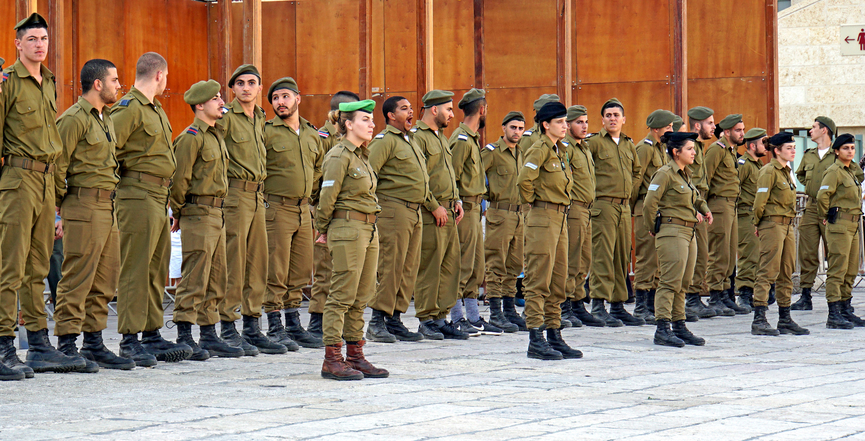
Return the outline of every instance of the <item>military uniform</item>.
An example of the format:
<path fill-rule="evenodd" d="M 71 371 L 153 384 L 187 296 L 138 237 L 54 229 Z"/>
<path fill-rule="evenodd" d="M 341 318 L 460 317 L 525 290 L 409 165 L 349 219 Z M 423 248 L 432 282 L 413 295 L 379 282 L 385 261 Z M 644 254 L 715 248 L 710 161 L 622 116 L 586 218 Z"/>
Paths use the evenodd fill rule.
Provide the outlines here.
<path fill-rule="evenodd" d="M 463 218 L 457 227 L 460 244 L 461 258 L 460 283 L 459 298 L 478 299 L 478 289 L 483 280 L 484 263 L 483 234 L 481 220 L 481 200 L 486 191 L 485 176 L 479 148 L 479 134 L 462 122 L 458 127 L 452 134 L 449 141 L 452 157 L 452 165 L 456 175 L 456 180 L 465 213 Z"/>
<path fill-rule="evenodd" d="M 754 222 L 759 233 L 760 249 L 760 258 L 754 290 L 754 305 L 765 307 L 768 303 L 770 285 L 776 282 L 776 297 L 779 307 L 789 307 L 792 290 L 791 278 L 793 270 L 795 253 L 795 228 L 793 221 L 795 217 L 796 187 L 792 180 L 790 167 L 782 164 L 774 157 L 770 163 L 761 168 L 757 182 L 757 189 L 753 206 Z"/>
<path fill-rule="evenodd" d="M 647 190 L 656 171 L 665 164 L 666 153 L 664 144 L 652 140 L 649 134 L 636 147 L 637 156 L 642 166 L 640 173 L 634 181 L 634 187 L 631 197 L 631 205 L 634 218 L 634 231 L 643 231 L 654 225 L 654 217 L 644 217 L 642 209 Z M 655 250 L 655 239 L 652 235 L 635 234 L 635 255 L 636 259 L 634 271 L 634 290 L 649 291 L 657 289 L 659 285 L 659 271 L 657 254 Z"/>
<path fill-rule="evenodd" d="M 569 133 L 563 142 L 565 146 L 573 179 L 570 192 L 570 207 L 567 218 L 569 243 L 568 248 L 568 277 L 566 285 L 566 293 L 568 298 L 574 301 L 581 301 L 586 298 L 585 283 L 592 260 L 592 231 L 590 209 L 595 197 L 595 186 L 594 161 L 591 153 L 583 142 L 574 138 Z"/>
<path fill-rule="evenodd" d="M 709 146 L 705 153 L 706 179 L 709 186 L 707 201 L 715 222 L 708 226 L 708 245 L 709 255 L 706 279 L 710 292 L 720 293 L 730 288 L 730 277 L 735 269 L 738 240 L 737 228 L 736 203 L 739 193 L 739 180 L 736 165 L 736 146 L 732 145 L 725 137 Z M 714 301 L 710 306 L 715 305 L 718 301 Z"/>
<path fill-rule="evenodd" d="M 327 245 L 319 242 L 315 240 L 313 253 L 314 267 L 314 275 L 310 301 L 308 309 L 309 313 L 323 313 L 326 300 L 330 291 L 330 287 L 332 270 L 332 260 Z M 322 153 L 322 158 L 334 146 L 339 142 L 340 138 L 337 128 L 328 120 L 318 131 Z M 315 200 L 313 200 L 312 208 L 313 214 L 315 209 Z M 319 232 L 315 232 L 316 240 Z"/>
<path fill-rule="evenodd" d="M 738 252 L 736 281 L 740 289 L 745 288 L 753 291 L 759 259 L 759 240 L 755 234 L 756 228 L 754 223 L 753 204 L 757 187 L 757 178 L 763 163 L 746 152 L 738 160 L 738 175 L 740 183 L 739 197 L 737 202 Z"/>
<path fill-rule="evenodd" d="M 708 222 L 698 223 L 695 229 L 695 236 L 697 251 L 697 257 L 695 262 L 694 271 L 690 286 L 686 288 L 686 292 L 699 295 L 706 290 L 705 281 L 708 258 Z M 695 147 L 695 158 L 693 163 L 688 166 L 692 182 L 704 198 L 708 195 L 708 182 L 705 176 L 706 171 L 704 157 L 705 151 L 705 147 L 700 140 L 694 141 Z"/>
<path fill-rule="evenodd" d="M 829 267 L 826 285 L 826 299 L 828 303 L 845 302 L 852 298 L 852 289 L 859 269 L 859 222 L 862 216 L 861 203 L 861 181 L 857 176 L 861 171 L 855 161 L 845 168 L 841 162 L 836 162 L 826 169 L 815 201 L 820 219 L 825 219 L 830 208 L 837 207 L 839 212 L 836 222 L 825 225 Z M 836 156 L 833 152 L 829 151 L 826 155 Z"/>

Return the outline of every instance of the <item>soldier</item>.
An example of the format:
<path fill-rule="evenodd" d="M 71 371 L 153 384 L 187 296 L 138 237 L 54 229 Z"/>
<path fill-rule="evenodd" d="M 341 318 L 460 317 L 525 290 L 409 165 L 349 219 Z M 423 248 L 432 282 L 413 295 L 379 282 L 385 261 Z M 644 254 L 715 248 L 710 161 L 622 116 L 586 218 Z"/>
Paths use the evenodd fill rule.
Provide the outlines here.
<path fill-rule="evenodd" d="M 174 362 L 184 360 L 192 355 L 192 348 L 184 344 L 175 344 L 163 339 L 158 331 L 163 325 L 163 292 L 168 273 L 170 246 L 169 218 L 167 212 L 169 188 L 176 166 L 174 151 L 171 144 L 172 129 L 160 102 L 155 97 L 165 90 L 168 68 L 167 63 L 161 55 L 151 52 L 142 55 L 137 62 L 135 83 L 130 91 L 110 110 L 116 132 L 116 143 L 121 179 L 117 189 L 116 204 L 121 249 L 118 294 L 118 332 L 123 335 L 119 356 L 134 359 L 139 366 L 154 366 L 156 360 Z M 144 337 L 139 343 L 138 332 Z"/>
<path fill-rule="evenodd" d="M 495 142 L 486 145 L 480 153 L 488 184 L 487 198 L 489 204 L 485 213 L 486 224 L 483 239 L 486 283 L 485 296 L 489 301 L 490 309 L 490 324 L 507 332 L 527 331 L 524 321 L 515 310 L 516 281 L 523 268 L 524 226 L 524 214 L 527 209 L 520 201 L 516 178 L 523 161 L 523 155 L 518 145 L 525 127 L 525 119 L 521 112 L 511 111 L 504 118 L 502 124 L 503 135 Z"/>
<path fill-rule="evenodd" d="M 223 117 L 223 102 L 218 81 L 211 80 L 195 82 L 184 95 L 184 101 L 190 105 L 195 115 L 194 121 L 174 142 L 177 166 L 169 197 L 174 220 L 171 229 L 172 233 L 180 230 L 183 250 L 182 277 L 177 289 L 173 320 L 177 325 L 178 333 L 177 342 L 192 347 L 191 360 L 202 361 L 211 357 L 241 357 L 245 353 L 241 347 L 229 345 L 216 334 L 215 325 L 219 318 L 217 307 L 224 297 L 227 283 L 226 260 L 226 240 L 222 208 L 228 188 L 227 173 L 229 157 L 221 132 L 215 126 L 217 120 Z M 196 344 L 192 336 L 192 323 L 200 326 L 200 343 Z"/>
<path fill-rule="evenodd" d="M 413 110 L 410 102 L 403 96 L 393 96 L 384 101 L 382 110 L 387 126 L 369 145 L 369 163 L 377 178 L 376 195 L 382 210 L 377 222 L 377 228 L 389 232 L 380 238 L 380 249 L 378 267 L 378 286 L 375 296 L 369 304 L 373 314 L 366 333 L 367 340 L 392 343 L 398 339 L 402 341 L 418 341 L 424 339 L 421 334 L 409 331 L 399 317 L 407 311 L 413 294 L 419 264 L 422 233 L 421 207 L 428 197 L 429 182 L 424 155 L 416 145 L 411 142 L 410 130 L 413 118 Z"/>
<path fill-rule="evenodd" d="M 299 115 L 298 109 L 301 98 L 296 81 L 288 76 L 273 82 L 268 91 L 268 100 L 273 107 L 276 117 L 267 122 L 264 130 L 267 159 L 267 177 L 264 183 L 267 204 L 266 221 L 269 258 L 268 264 L 267 295 L 264 302 L 264 310 L 268 318 L 268 336 L 273 340 L 295 351 L 297 344 L 309 348 L 319 348 L 323 346 L 322 340 L 308 333 L 300 322 L 299 310 L 302 299 L 302 288 L 307 285 L 312 272 L 313 240 L 313 229 L 310 214 L 306 208 L 321 174 L 321 165 L 324 156 L 319 133 L 311 123 Z M 280 315 L 280 310 L 284 310 L 285 322 L 284 327 Z"/>
<path fill-rule="evenodd" d="M 460 277 L 460 254 L 457 225 L 464 214 L 451 161 L 451 151 L 443 131 L 453 117 L 453 92 L 434 90 L 423 95 L 424 114 L 422 118 L 411 131 L 414 135 L 413 140 L 425 155 L 429 178 L 430 194 L 422 212 L 423 225 L 420 264 L 415 296 L 416 316 L 420 323 L 418 332 L 429 340 L 455 339 L 468 339 L 470 335 L 463 333 L 454 323 L 444 320 L 457 299 Z"/>
<path fill-rule="evenodd" d="M 760 128 L 752 128 L 746 133 L 744 138 L 746 149 L 744 153 L 738 160 L 738 175 L 740 183 L 740 191 L 737 203 L 738 246 L 737 274 L 736 278 L 739 285 L 739 306 L 750 311 L 753 304 L 753 291 L 756 274 L 756 269 L 759 262 L 759 241 L 756 235 L 756 229 L 753 219 L 753 204 L 756 191 L 756 181 L 763 164 L 760 159 L 766 155 L 766 149 L 763 141 L 767 134 L 765 130 Z"/>
<path fill-rule="evenodd" d="M 4 335 L 0 337 L 0 381 L 10 381 L 21 380 L 28 376 L 32 378 L 33 374 L 31 369 L 18 359 L 16 349 L 14 345 L 14 335 L 8 336 Z M 2 87 L 6 75 L 0 75 L 0 94 L 2 94 Z M 0 56 L 0 69 L 6 60 Z M 19 369 L 14 369 L 11 367 L 15 362 Z M 27 368 L 28 374 L 24 373 Z"/>
<path fill-rule="evenodd" d="M 226 252 L 231 258 L 227 263 L 228 282 L 223 300 L 219 304 L 221 338 L 230 345 L 242 348 L 245 356 L 254 356 L 261 352 L 269 354 L 287 353 L 287 348 L 280 343 L 271 341 L 261 333 L 259 322 L 267 282 L 268 254 L 263 184 L 266 174 L 266 153 L 264 143 L 264 131 L 265 115 L 264 110 L 256 104 L 262 89 L 259 71 L 254 65 L 246 64 L 237 68 L 229 79 L 228 85 L 236 97 L 227 107 L 227 111 L 217 124 L 222 131 L 229 155 L 228 174 L 228 188 L 223 209 L 225 220 Z M 238 318 L 239 308 L 243 319 L 242 337 L 236 330 L 235 323 Z"/>
<path fill-rule="evenodd" d="M 87 361 L 86 372 L 96 372 L 100 368 L 130 370 L 136 366 L 132 359 L 119 357 L 104 347 L 101 331 L 107 327 L 108 303 L 114 298 L 117 287 L 120 246 L 113 201 L 116 186 L 120 179 L 115 149 L 115 131 L 107 106 L 116 102 L 120 83 L 115 65 L 108 60 L 94 59 L 86 62 L 81 71 L 82 95 L 75 104 L 65 111 L 57 123 L 64 149 L 56 163 L 55 182 L 55 196 L 60 205 L 64 228 L 64 255 L 61 272 L 66 275 L 59 281 L 55 314 L 55 333 L 58 337 L 59 349 L 68 356 L 79 357 L 76 341 L 79 334 L 84 331 L 83 347 L 80 354 Z"/>
<path fill-rule="evenodd" d="M 606 326 L 619 327 L 625 324 L 629 326 L 641 326 L 645 321 L 628 313 L 623 307 L 628 295 L 625 279 L 629 273 L 631 226 L 630 199 L 634 184 L 640 175 L 641 165 L 631 138 L 621 132 L 625 119 L 623 106 L 615 97 L 603 104 L 601 111 L 603 128 L 599 133 L 587 136 L 585 142 L 592 153 L 595 166 L 596 186 L 596 199 L 591 209 L 592 225 L 592 265 L 590 275 L 590 295 L 592 299 L 592 314 L 597 318 L 604 321 Z M 609 314 L 604 304 L 604 300 L 611 304 Z"/>
<path fill-rule="evenodd" d="M 372 113 L 376 104 L 371 99 L 357 102 L 341 104 L 337 126 L 344 139 L 326 155 L 323 167 L 320 201 L 316 211 L 316 228 L 321 234 L 317 241 L 326 242 L 333 258 L 333 274 L 331 288 L 325 307 L 323 326 L 326 351 L 321 373 L 322 377 L 339 380 L 358 380 L 364 378 L 386 378 L 389 374 L 387 370 L 377 368 L 365 359 L 363 352 L 363 311 L 375 291 L 379 246 L 378 233 L 375 225 L 377 214 L 381 211 L 375 195 L 376 177 L 368 161 L 369 151 L 365 146 L 373 137 L 374 122 Z M 341 349 L 343 339 L 347 345 L 347 356 L 343 359 Z"/>
<path fill-rule="evenodd" d="M 532 128 L 528 129 L 523 132 L 523 138 L 520 139 L 519 143 L 519 147 L 522 152 L 527 151 L 540 137 L 539 124 L 535 123 Z M 555 94 L 542 94 L 533 104 L 533 109 L 536 115 L 544 104 L 550 102 L 560 102 L 560 97 Z"/>

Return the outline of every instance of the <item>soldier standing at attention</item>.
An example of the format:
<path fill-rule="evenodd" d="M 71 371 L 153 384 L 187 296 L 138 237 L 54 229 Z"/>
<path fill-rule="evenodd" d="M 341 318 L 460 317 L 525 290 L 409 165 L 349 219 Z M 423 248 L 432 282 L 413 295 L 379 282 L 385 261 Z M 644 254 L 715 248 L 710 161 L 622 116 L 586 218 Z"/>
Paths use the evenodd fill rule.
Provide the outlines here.
<path fill-rule="evenodd" d="M 14 343 L 14 330 L 12 335 L 6 335 L 0 336 L 0 381 L 10 381 L 21 380 L 27 377 L 32 378 L 34 375 L 31 368 L 27 367 L 17 356 L 17 352 Z M 0 94 L 2 94 L 2 88 L 5 76 L 0 75 Z M 6 60 L 0 56 L 0 69 Z M 12 368 L 13 365 L 17 366 L 17 370 Z M 25 375 L 25 368 L 27 372 Z"/>
<path fill-rule="evenodd" d="M 739 306 L 750 311 L 753 306 L 753 289 L 756 277 L 756 271 L 759 260 L 759 241 L 756 235 L 756 229 L 753 219 L 753 204 L 756 192 L 756 181 L 763 164 L 760 159 L 766 155 L 766 150 L 763 140 L 767 135 L 766 130 L 759 128 L 751 128 L 745 135 L 745 152 L 738 160 L 738 175 L 740 183 L 740 191 L 737 204 L 738 244 L 737 274 L 736 279 L 739 286 Z"/>
<path fill-rule="evenodd" d="M 524 131 L 522 137 L 519 142 L 520 151 L 525 152 L 540 138 L 539 124 L 535 123 L 531 128 Z M 538 99 L 533 102 L 533 109 L 536 114 L 545 103 L 552 102 L 560 102 L 559 96 L 555 94 L 542 94 Z"/>

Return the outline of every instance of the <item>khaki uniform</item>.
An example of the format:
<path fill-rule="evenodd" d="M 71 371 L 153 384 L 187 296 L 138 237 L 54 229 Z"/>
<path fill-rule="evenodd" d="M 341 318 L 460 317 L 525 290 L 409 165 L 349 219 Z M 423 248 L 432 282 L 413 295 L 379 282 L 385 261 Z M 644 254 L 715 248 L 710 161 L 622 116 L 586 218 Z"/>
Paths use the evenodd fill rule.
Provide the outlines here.
<path fill-rule="evenodd" d="M 641 165 L 632 141 L 626 134 L 620 134 L 618 145 L 604 128 L 599 133 L 588 136 L 584 142 L 592 153 L 595 166 L 596 192 L 596 199 L 591 209 L 592 237 L 592 252 L 593 256 L 590 274 L 590 296 L 594 299 L 603 299 L 611 303 L 625 302 L 628 295 L 625 278 L 629 276 L 631 241 L 631 220 L 630 199 L 633 189 L 634 182 L 640 175 Z"/>
<path fill-rule="evenodd" d="M 326 300 L 330 290 L 330 281 L 332 270 L 332 260 L 327 244 L 319 243 L 315 240 L 313 253 L 314 267 L 314 277 L 308 309 L 309 313 L 323 313 Z M 337 128 L 328 120 L 318 132 L 321 139 L 321 144 L 322 156 L 328 152 L 335 145 L 339 142 L 339 136 Z M 314 199 L 311 208 L 314 216 L 316 202 Z M 319 232 L 315 232 L 314 236 L 316 240 Z"/>
<path fill-rule="evenodd" d="M 647 189 L 647 193 L 642 209 L 642 216 L 652 221 L 644 223 L 643 229 L 634 231 L 636 236 L 654 234 L 656 251 L 660 270 L 660 282 L 655 297 L 655 315 L 658 320 L 677 321 L 685 320 L 685 296 L 696 261 L 696 240 L 694 227 L 697 223 L 697 212 L 704 214 L 708 212 L 708 206 L 690 180 L 690 170 L 681 170 L 675 162 L 671 161 L 658 170 Z M 660 210 L 662 222 L 659 232 L 654 232 L 655 218 Z"/>
<path fill-rule="evenodd" d="M 416 286 L 415 299 L 416 316 L 420 322 L 437 319 L 445 319 L 449 311 L 456 303 L 460 279 L 460 251 L 455 220 L 455 209 L 459 195 L 451 159 L 451 152 L 442 130 L 436 131 L 420 120 L 411 131 L 414 135 L 413 140 L 424 154 L 429 178 L 430 195 L 423 208 L 422 215 L 423 225 L 420 264 Z M 432 214 L 440 206 L 444 206 L 448 213 L 448 220 L 444 227 L 438 227 Z"/>
<path fill-rule="evenodd" d="M 489 184 L 487 195 L 489 202 L 485 217 L 486 225 L 484 238 L 486 297 L 491 298 L 512 297 L 516 296 L 516 284 L 519 274 L 523 271 L 524 257 L 524 238 L 525 216 L 528 206 L 521 203 L 517 181 L 518 173 L 524 162 L 522 152 L 516 144 L 512 149 L 501 136 L 496 142 L 489 144 L 481 150 L 481 157 Z"/>
<path fill-rule="evenodd" d="M 737 202 L 738 254 L 736 281 L 738 286 L 753 289 L 756 277 L 757 266 L 759 262 L 759 238 L 755 235 L 756 229 L 753 216 L 753 204 L 757 188 L 756 184 L 759 171 L 763 164 L 758 160 L 753 158 L 749 153 L 745 153 L 738 160 L 738 173 L 740 184 L 740 194 Z"/>
<path fill-rule="evenodd" d="M 268 250 L 265 217 L 265 205 L 262 190 L 262 183 L 266 176 L 266 154 L 264 144 L 264 130 L 265 112 L 256 105 L 252 119 L 245 114 L 240 102 L 235 99 L 227 106 L 228 111 L 216 125 L 222 129 L 230 161 L 228 165 L 228 188 L 223 209 L 225 224 L 226 250 L 228 256 L 233 256 L 227 263 L 228 282 L 224 298 L 218 305 L 220 320 L 233 322 L 240 318 L 237 312 L 239 308 L 242 315 L 260 317 L 262 304 L 266 290 Z"/>
<path fill-rule="evenodd" d="M 568 229 L 566 224 L 567 212 L 571 202 L 570 193 L 572 179 L 568 155 L 562 142 L 553 143 L 549 136 L 544 135 L 525 153 L 525 164 L 521 167 L 518 179 L 522 203 L 533 205 L 526 218 L 526 230 L 524 294 L 526 303 L 526 325 L 530 330 L 545 325 L 549 329 L 561 328 L 561 305 L 566 299 L 565 289 L 568 273 Z"/>
<path fill-rule="evenodd" d="M 226 267 L 226 235 L 224 226 L 222 206 L 228 187 L 229 156 L 220 129 L 208 125 L 196 117 L 191 126 L 174 140 L 177 167 L 169 198 L 172 211 L 180 220 L 183 259 L 181 268 L 182 278 L 177 288 L 173 321 L 192 323 L 202 326 L 214 325 L 220 318 L 217 307 L 224 298 L 228 279 Z"/>
<path fill-rule="evenodd" d="M 524 131 L 522 136 L 518 142 L 518 146 L 521 152 L 525 152 L 535 144 L 541 137 L 540 127 L 537 123 L 532 127 Z"/>
<path fill-rule="evenodd" d="M 310 281 L 313 269 L 313 227 L 310 213 L 307 207 L 321 173 L 321 166 L 324 157 L 318 132 L 307 120 L 300 118 L 300 129 L 298 133 L 284 123 L 278 116 L 267 122 L 264 129 L 267 154 L 267 176 L 264 186 L 268 206 L 266 210 L 266 225 L 269 260 L 268 265 L 267 292 L 264 303 L 264 309 L 266 313 L 283 309 L 300 307 L 302 299 L 302 290 Z"/>
<path fill-rule="evenodd" d="M 706 180 L 709 186 L 707 201 L 714 218 L 713 223 L 707 227 L 708 233 L 708 246 L 709 254 L 706 277 L 706 281 L 710 291 L 724 291 L 730 287 L 729 277 L 734 273 L 738 243 L 736 205 L 736 200 L 739 194 L 739 180 L 736 165 L 736 147 L 730 144 L 723 136 L 721 139 L 709 146 L 705 153 Z"/>
<path fill-rule="evenodd" d="M 117 136 L 117 158 L 120 163 L 121 179 L 117 189 L 116 204 L 121 253 L 118 292 L 118 333 L 131 334 L 160 329 L 164 323 L 162 302 L 170 255 L 170 237 L 167 207 L 170 181 L 175 172 L 176 162 L 171 140 L 172 128 L 160 102 L 155 99 L 152 103 L 135 87 L 110 109 Z"/>
<path fill-rule="evenodd" d="M 450 137 L 449 143 L 452 154 L 452 165 L 456 175 L 457 184 L 465 213 L 463 218 L 457 226 L 461 254 L 459 298 L 478 298 L 480 285 L 483 281 L 484 263 L 483 234 L 481 219 L 481 199 L 486 192 L 485 175 L 479 149 L 479 134 L 473 131 L 463 123 L 458 127 Z"/>
<path fill-rule="evenodd" d="M 57 288 L 57 302 L 55 310 L 55 335 L 79 334 L 83 332 L 99 332 L 107 328 L 108 303 L 114 298 L 118 284 L 120 255 L 119 232 L 114 211 L 113 194 L 120 179 L 115 149 L 116 136 L 113 123 L 106 106 L 101 115 L 85 98 L 79 98 L 78 102 L 64 112 L 57 122 L 64 149 L 56 163 L 55 180 L 56 199 L 60 203 L 64 234 L 63 241 L 64 257 L 62 265 L 62 277 Z"/>
<path fill-rule="evenodd" d="M 573 179 L 570 193 L 571 203 L 567 218 L 568 228 L 568 277 L 566 285 L 566 295 L 571 301 L 582 300 L 586 298 L 585 281 L 592 261 L 592 232 L 590 210 L 595 197 L 595 190 L 594 161 L 591 153 L 584 143 L 568 134 L 565 139 L 566 150 Z"/>
<path fill-rule="evenodd" d="M 654 226 L 654 217 L 645 218 L 642 213 L 643 201 L 655 172 L 665 164 L 667 155 L 664 144 L 653 141 L 648 134 L 636 147 L 637 156 L 642 166 L 639 177 L 634 180 L 634 187 L 631 197 L 631 205 L 635 231 L 642 231 L 648 226 Z M 657 289 L 659 285 L 659 272 L 657 254 L 655 250 L 655 239 L 652 235 L 635 234 L 635 247 L 634 290 L 647 290 Z"/>
<path fill-rule="evenodd" d="M 411 137 L 388 124 L 386 128 L 369 145 L 369 161 L 372 171 L 377 177 L 377 195 L 381 208 L 376 227 L 388 233 L 380 237 L 380 249 L 378 265 L 378 285 L 375 296 L 368 305 L 391 316 L 395 311 L 402 313 L 407 311 L 414 291 L 420 259 L 422 232 L 421 208 L 429 196 L 429 179 L 423 152 L 411 141 Z"/>
<path fill-rule="evenodd" d="M 760 258 L 754 290 L 754 306 L 767 306 L 771 283 L 776 283 L 776 297 L 779 307 L 789 307 L 791 303 L 792 285 L 791 279 L 796 251 L 795 246 L 795 228 L 793 221 L 795 217 L 796 187 L 792 180 L 790 167 L 783 165 L 774 157 L 770 163 L 761 168 L 757 182 L 757 190 L 753 207 L 754 219 L 759 234 L 760 248 Z"/>
<path fill-rule="evenodd" d="M 695 232 L 697 251 L 697 256 L 694 268 L 694 272 L 690 286 L 686 289 L 686 293 L 701 293 L 707 289 L 705 285 L 706 270 L 708 259 L 708 223 L 704 222 L 698 224 L 695 228 Z M 706 172 L 704 156 L 705 148 L 702 142 L 698 140 L 695 143 L 695 151 L 696 153 L 694 162 L 688 167 L 691 174 L 691 181 L 699 191 L 701 196 L 705 198 L 708 194 L 708 184 L 705 177 Z"/>
<path fill-rule="evenodd" d="M 17 322 L 18 300 L 20 304 L 27 331 L 36 331 L 47 328 L 47 317 L 44 306 L 44 280 L 49 270 L 49 259 L 53 248 L 55 201 L 55 180 L 51 166 L 62 151 L 63 145 L 55 123 L 56 113 L 56 89 L 53 75 L 44 65 L 40 67 L 43 81 L 38 84 L 19 60 L 3 70 L 4 80 L 0 94 L 0 139 L 2 143 L 2 156 L 5 160 L 0 177 L 0 247 L 3 257 L 0 266 L 0 336 L 13 336 Z M 31 163 L 27 160 L 37 161 L 43 165 Z"/>
<path fill-rule="evenodd" d="M 825 225 L 829 267 L 826 285 L 826 298 L 829 303 L 849 300 L 852 296 L 852 288 L 859 269 L 859 222 L 862 216 L 861 203 L 861 180 L 856 176 L 862 171 L 855 162 L 846 167 L 840 162 L 836 162 L 825 171 L 816 199 L 819 217 L 825 219 L 830 207 L 838 207 L 840 213 L 835 223 Z M 831 151 L 826 154 L 835 156 Z"/>
<path fill-rule="evenodd" d="M 327 243 L 333 257 L 333 271 L 330 294 L 327 298 L 323 315 L 323 340 L 325 345 L 336 345 L 343 341 L 352 342 L 363 340 L 363 313 L 368 302 L 374 296 L 379 249 L 378 235 L 375 224 L 376 213 L 380 211 L 375 194 L 376 188 L 376 178 L 368 162 L 368 150 L 344 140 L 328 152 L 324 160 L 320 198 L 315 217 L 316 230 L 327 235 Z"/>

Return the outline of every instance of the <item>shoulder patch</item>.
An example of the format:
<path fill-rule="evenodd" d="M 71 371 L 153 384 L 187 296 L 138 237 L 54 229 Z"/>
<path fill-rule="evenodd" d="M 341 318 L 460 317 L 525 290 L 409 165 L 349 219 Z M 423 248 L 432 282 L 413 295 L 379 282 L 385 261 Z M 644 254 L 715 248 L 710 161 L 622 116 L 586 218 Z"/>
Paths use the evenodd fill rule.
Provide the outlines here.
<path fill-rule="evenodd" d="M 744 165 L 746 161 L 744 157 L 741 157 L 738 161 L 739 164 Z"/>
<path fill-rule="evenodd" d="M 383 139 L 384 137 L 384 133 L 379 133 L 381 134 L 376 135 L 375 138 L 376 139 Z"/>
<path fill-rule="evenodd" d="M 198 129 L 192 126 L 189 126 L 186 131 L 186 133 L 191 134 L 194 136 L 195 136 L 199 133 Z"/>
<path fill-rule="evenodd" d="M 532 130 L 525 130 L 523 136 L 531 136 L 533 132 Z"/>
<path fill-rule="evenodd" d="M 653 141 L 647 138 L 642 142 L 644 142 L 651 146 L 652 144 L 653 146 Z"/>
<path fill-rule="evenodd" d="M 409 132 L 416 133 L 418 129 L 419 128 L 415 127 L 409 130 L 411 131 Z"/>
<path fill-rule="evenodd" d="M 495 150 L 495 145 L 491 143 L 489 144 L 487 144 L 486 147 L 488 150 L 493 151 Z"/>
<path fill-rule="evenodd" d="M 570 145 L 569 142 L 565 141 L 561 141 L 561 144 L 562 142 L 563 146 L 567 146 L 566 147 Z"/>
<path fill-rule="evenodd" d="M 130 99 L 122 99 L 118 104 L 120 106 L 124 106 L 122 107 L 128 106 L 131 101 Z"/>
<path fill-rule="evenodd" d="M 722 147 L 725 147 L 725 145 L 719 140 L 714 143 Z"/>
<path fill-rule="evenodd" d="M 588 134 L 585 138 L 586 139 L 588 139 L 598 134 L 596 133 L 592 133 Z"/>
<path fill-rule="evenodd" d="M 8 80 L 9 76 L 9 73 L 5 72 L 3 72 L 2 75 L 2 80 L 4 81 Z"/>
<path fill-rule="evenodd" d="M 467 141 L 468 138 L 467 135 L 463 134 L 460 134 L 457 136 L 458 140 Z"/>
<path fill-rule="evenodd" d="M 328 132 L 324 130 L 318 130 L 318 134 L 321 138 L 325 139 L 329 137 L 330 136 Z"/>

